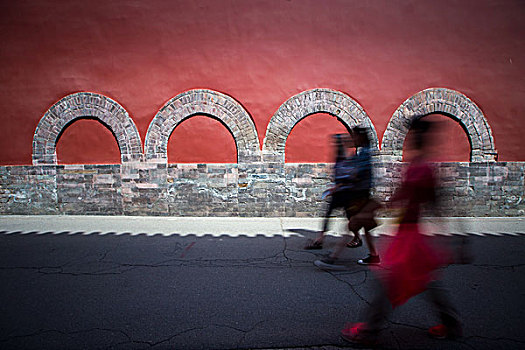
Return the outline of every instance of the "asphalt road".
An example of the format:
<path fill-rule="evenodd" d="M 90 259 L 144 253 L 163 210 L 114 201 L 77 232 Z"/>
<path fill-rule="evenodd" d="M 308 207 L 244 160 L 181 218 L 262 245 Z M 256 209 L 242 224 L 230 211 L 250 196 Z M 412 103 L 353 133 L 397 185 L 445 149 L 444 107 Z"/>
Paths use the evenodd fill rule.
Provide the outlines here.
<path fill-rule="evenodd" d="M 346 250 L 347 270 L 334 272 L 322 271 L 313 266 L 313 261 L 329 252 L 338 237 L 328 236 L 324 251 L 302 251 L 305 240 L 315 235 L 321 221 L 314 219 L 231 219 L 104 217 L 0 217 L 0 349 L 330 349 L 351 348 L 338 335 L 345 322 L 356 322 L 367 307 L 373 292 L 373 273 L 354 262 L 367 254 L 366 247 Z M 460 313 L 464 326 L 464 336 L 457 340 L 433 340 L 426 335 L 426 329 L 438 321 L 423 293 L 394 311 L 380 336 L 380 347 L 388 349 L 525 349 L 525 220 L 521 219 L 470 219 L 463 228 L 473 259 L 469 264 L 453 264 L 443 270 L 443 281 Z M 387 244 L 391 238 L 385 225 L 377 232 L 379 245 Z M 434 240 L 455 245 L 463 236 L 438 236 Z M 344 222 L 339 220 L 335 227 L 338 231 Z"/>

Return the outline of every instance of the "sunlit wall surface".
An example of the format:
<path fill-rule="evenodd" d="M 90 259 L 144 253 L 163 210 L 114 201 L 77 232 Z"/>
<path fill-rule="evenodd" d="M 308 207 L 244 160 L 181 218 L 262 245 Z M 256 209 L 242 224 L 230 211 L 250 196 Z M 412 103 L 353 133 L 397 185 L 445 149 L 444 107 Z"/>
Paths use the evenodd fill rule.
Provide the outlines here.
<path fill-rule="evenodd" d="M 0 164 L 5 165 L 31 165 L 32 143 L 35 129 L 45 112 L 57 101 L 69 94 L 81 91 L 99 93 L 117 101 L 130 115 L 144 144 L 149 124 L 162 106 L 174 96 L 194 88 L 210 89 L 227 94 L 243 105 L 254 122 L 261 148 L 270 118 L 285 101 L 300 92 L 315 88 L 328 88 L 347 93 L 363 107 L 381 138 L 393 113 L 407 98 L 427 88 L 440 87 L 461 91 L 480 107 L 491 126 L 500 161 L 522 161 L 521 131 L 525 123 L 522 82 L 525 71 L 524 27 L 522 20 L 525 6 L 522 1 L 372 1 L 206 1 L 71 1 L 1 2 L 0 13 L 3 38 L 0 53 L 0 102 L 3 107 L 0 132 Z M 230 131 L 211 117 L 182 122 L 173 133 L 168 146 L 169 163 L 229 163 L 235 161 L 235 150 Z M 75 121 L 64 131 L 56 145 L 59 164 L 119 164 L 119 150 L 113 134 L 97 121 Z M 330 162 L 332 158 L 327 137 L 343 128 L 341 122 L 331 116 L 312 115 L 300 122 L 291 133 L 286 151 L 286 162 Z M 447 137 L 442 144 L 444 160 L 468 159 L 464 137 L 451 126 L 460 149 Z"/>

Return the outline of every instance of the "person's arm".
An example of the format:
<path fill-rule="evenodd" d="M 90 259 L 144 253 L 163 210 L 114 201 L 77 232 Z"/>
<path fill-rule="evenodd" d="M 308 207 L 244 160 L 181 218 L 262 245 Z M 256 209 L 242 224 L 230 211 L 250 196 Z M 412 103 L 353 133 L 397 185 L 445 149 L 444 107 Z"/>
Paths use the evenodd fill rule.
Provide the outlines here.
<path fill-rule="evenodd" d="M 355 177 L 355 165 L 354 163 L 355 161 L 353 156 L 342 161 L 340 165 L 337 170 L 337 178 L 336 185 L 334 191 L 336 191 L 342 188 L 348 189 L 351 188 Z"/>

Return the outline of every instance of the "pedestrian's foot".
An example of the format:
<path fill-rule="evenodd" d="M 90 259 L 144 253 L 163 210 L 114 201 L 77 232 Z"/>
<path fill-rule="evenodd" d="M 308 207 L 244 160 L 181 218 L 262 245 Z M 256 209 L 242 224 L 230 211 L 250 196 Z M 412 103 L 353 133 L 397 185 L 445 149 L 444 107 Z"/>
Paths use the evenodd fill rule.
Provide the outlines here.
<path fill-rule="evenodd" d="M 356 262 L 361 265 L 376 265 L 380 264 L 380 259 L 378 255 L 371 255 L 369 254 L 366 258 L 360 259 Z"/>
<path fill-rule="evenodd" d="M 322 249 L 323 245 L 323 242 L 318 240 L 313 240 L 311 239 L 307 241 L 307 243 L 304 248 L 306 250 L 317 250 Z"/>
<path fill-rule="evenodd" d="M 454 339 L 462 336 L 462 331 L 461 326 L 451 327 L 446 326 L 442 324 L 439 324 L 428 329 L 428 334 L 432 337 L 438 339 Z"/>
<path fill-rule="evenodd" d="M 360 346 L 371 346 L 377 343 L 377 332 L 373 332 L 366 329 L 366 323 L 355 323 L 353 324 L 347 324 L 341 332 L 341 337 L 345 340 L 355 345 Z"/>
<path fill-rule="evenodd" d="M 345 266 L 340 264 L 338 260 L 339 259 L 327 257 L 323 259 L 314 261 L 314 265 L 322 269 L 329 270 L 342 270 L 347 268 Z"/>
<path fill-rule="evenodd" d="M 362 240 L 359 238 L 354 238 L 353 240 L 348 243 L 347 242 L 347 247 L 352 248 L 356 248 L 362 246 Z"/>

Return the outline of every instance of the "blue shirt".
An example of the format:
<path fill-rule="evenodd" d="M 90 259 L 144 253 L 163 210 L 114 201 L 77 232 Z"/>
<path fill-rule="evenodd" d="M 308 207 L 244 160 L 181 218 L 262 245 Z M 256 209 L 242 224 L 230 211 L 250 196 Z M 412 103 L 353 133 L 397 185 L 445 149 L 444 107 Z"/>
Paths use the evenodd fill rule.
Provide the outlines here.
<path fill-rule="evenodd" d="M 347 158 L 335 165 L 335 182 L 338 187 L 337 191 L 350 190 L 358 192 L 369 192 L 372 185 L 372 161 L 370 148 L 366 147 L 360 147 L 355 155 Z"/>

